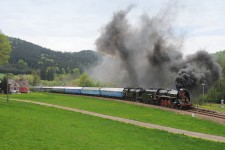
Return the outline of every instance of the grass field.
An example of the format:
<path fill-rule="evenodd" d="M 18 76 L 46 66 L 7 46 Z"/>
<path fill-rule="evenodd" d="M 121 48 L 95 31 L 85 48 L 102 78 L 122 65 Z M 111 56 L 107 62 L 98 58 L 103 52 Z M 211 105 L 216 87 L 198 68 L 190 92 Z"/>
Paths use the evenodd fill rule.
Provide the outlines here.
<path fill-rule="evenodd" d="M 49 103 L 81 109 L 104 114 L 121 117 L 140 121 L 145 122 L 161 125 L 175 128 L 204 133 L 212 134 L 216 135 L 225 136 L 225 126 L 209 121 L 191 117 L 191 116 L 177 114 L 173 112 L 168 112 L 163 110 L 130 104 L 122 103 L 114 101 L 101 100 L 101 99 L 85 97 L 81 96 L 76 96 L 47 93 L 32 93 L 28 94 L 18 94 L 10 95 L 10 98 L 24 99 Z"/>
<path fill-rule="evenodd" d="M 225 114 L 225 104 L 223 108 L 222 108 L 220 104 L 203 104 L 205 105 L 200 105 L 201 109 L 202 108 L 213 110 L 220 112 L 224 112 Z"/>
<path fill-rule="evenodd" d="M 225 143 L 220 143 L 208 141 L 170 133 L 162 131 L 148 129 L 104 119 L 59 109 L 47 107 L 31 104 L 12 101 L 8 104 L 4 100 L 0 99 L 0 149 L 3 150 L 10 149 L 15 150 L 47 149 L 51 150 L 64 149 L 85 149 L 83 150 L 94 149 L 102 150 L 111 149 L 149 149 L 147 150 L 156 149 L 174 150 L 179 149 L 193 149 L 198 150 L 225 149 Z"/>

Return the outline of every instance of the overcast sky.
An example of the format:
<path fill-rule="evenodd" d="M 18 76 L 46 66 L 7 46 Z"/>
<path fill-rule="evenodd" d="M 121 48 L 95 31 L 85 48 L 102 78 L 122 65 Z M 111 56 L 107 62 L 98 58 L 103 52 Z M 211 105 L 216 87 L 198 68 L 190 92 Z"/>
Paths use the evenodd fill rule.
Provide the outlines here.
<path fill-rule="evenodd" d="M 100 29 L 112 19 L 113 13 L 121 9 L 125 9 L 130 5 L 135 5 L 130 14 L 128 19 L 132 22 L 138 21 L 138 16 L 146 12 L 149 16 L 153 16 L 168 3 L 168 0 L 0 0 L 0 6 L 1 10 L 0 17 L 0 30 L 6 35 L 22 39 L 56 51 L 68 51 L 73 52 L 87 49 L 96 50 L 95 41 L 100 34 Z M 186 54 L 193 53 L 200 49 L 204 49 L 210 52 L 225 50 L 225 0 L 177 0 L 178 11 L 173 26 L 174 30 L 179 34 L 185 35 L 183 49 Z"/>

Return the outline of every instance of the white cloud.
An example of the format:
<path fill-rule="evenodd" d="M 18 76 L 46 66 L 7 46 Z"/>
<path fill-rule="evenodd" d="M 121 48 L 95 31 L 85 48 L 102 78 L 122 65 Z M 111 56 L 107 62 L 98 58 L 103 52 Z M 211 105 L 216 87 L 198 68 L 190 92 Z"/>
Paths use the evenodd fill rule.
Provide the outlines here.
<path fill-rule="evenodd" d="M 224 44 L 225 39 L 225 35 L 223 36 L 212 36 L 196 37 L 187 38 L 185 41 L 183 48 L 184 55 L 185 54 L 190 54 L 194 53 L 199 50 L 205 50 L 209 52 L 210 53 L 214 53 L 212 52 L 218 51 L 225 50 L 225 42 Z"/>
<path fill-rule="evenodd" d="M 129 15 L 129 19 L 131 19 L 131 23 L 137 20 L 138 16 L 144 12 L 151 16 L 165 6 L 169 0 L 157 0 L 159 1 L 151 0 L 116 0 L 112 1 L 106 0 L 102 1 L 98 0 L 90 0 L 86 1 L 74 0 L 22 0 L 0 0 L 1 8 L 0 19 L 1 17 L 0 28 L 4 34 L 15 37 L 18 37 L 26 40 L 54 50 L 61 50 L 65 51 L 70 50 L 93 49 L 95 48 L 95 40 L 100 34 L 99 29 L 107 23 L 112 17 L 114 12 L 120 9 L 124 9 L 133 4 L 137 6 Z M 201 48 L 205 48 L 210 51 L 214 51 L 225 48 L 223 44 L 225 33 L 225 9 L 223 8 L 225 5 L 225 1 L 221 0 L 206 0 L 202 1 L 198 0 L 191 0 L 185 1 L 177 1 L 179 4 L 179 9 L 176 20 L 174 23 L 175 30 L 186 33 L 186 41 L 184 45 L 184 49 L 194 51 Z"/>

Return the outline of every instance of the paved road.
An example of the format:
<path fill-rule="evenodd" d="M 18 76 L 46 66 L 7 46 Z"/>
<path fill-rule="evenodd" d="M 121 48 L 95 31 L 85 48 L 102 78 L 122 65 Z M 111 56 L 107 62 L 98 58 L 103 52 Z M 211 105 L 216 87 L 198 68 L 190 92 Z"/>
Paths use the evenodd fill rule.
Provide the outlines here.
<path fill-rule="evenodd" d="M 152 129 L 156 129 L 165 131 L 178 134 L 182 134 L 193 137 L 209 140 L 219 142 L 224 142 L 225 144 L 225 137 L 212 135 L 201 133 L 189 131 L 178 129 L 163 126 L 147 123 L 142 122 L 128 119 L 106 115 L 93 112 L 82 110 L 79 109 L 62 106 L 51 104 L 40 102 L 36 102 L 27 100 L 9 99 L 12 100 L 22 102 L 30 103 L 35 104 L 52 107 L 62 109 L 67 110 L 84 114 L 98 117 L 108 119 L 115 121 L 132 124 L 134 125 L 143 127 Z"/>

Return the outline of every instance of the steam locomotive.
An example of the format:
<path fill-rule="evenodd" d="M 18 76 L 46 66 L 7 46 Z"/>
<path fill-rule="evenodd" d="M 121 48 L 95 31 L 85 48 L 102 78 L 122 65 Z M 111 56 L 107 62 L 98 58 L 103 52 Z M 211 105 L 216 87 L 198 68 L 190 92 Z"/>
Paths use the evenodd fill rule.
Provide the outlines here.
<path fill-rule="evenodd" d="M 127 100 L 132 101 L 145 103 L 149 104 L 160 105 L 164 107 L 167 107 L 179 109 L 190 108 L 192 105 L 190 100 L 190 96 L 188 91 L 184 89 L 175 90 L 175 89 L 150 88 L 149 89 L 137 88 L 110 88 L 88 87 L 35 87 L 34 86 L 33 91 L 39 91 L 50 92 L 67 94 L 86 95 L 104 97 L 108 97 L 115 98 L 123 100 Z"/>

